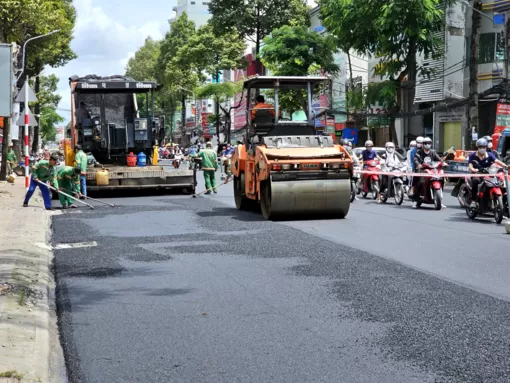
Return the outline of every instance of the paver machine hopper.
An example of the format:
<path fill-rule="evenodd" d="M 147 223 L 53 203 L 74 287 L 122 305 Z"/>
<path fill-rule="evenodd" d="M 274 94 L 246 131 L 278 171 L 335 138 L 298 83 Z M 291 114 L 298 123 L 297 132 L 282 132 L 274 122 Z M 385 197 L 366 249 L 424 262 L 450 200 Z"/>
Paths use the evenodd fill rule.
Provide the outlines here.
<path fill-rule="evenodd" d="M 244 82 L 244 91 L 246 96 L 247 132 L 243 143 L 236 146 L 232 161 L 232 170 L 234 177 L 234 192 L 236 207 L 241 210 L 250 209 L 259 204 L 265 219 L 280 219 L 298 216 L 310 216 L 344 218 L 348 213 L 350 205 L 350 178 L 352 174 L 352 159 L 343 147 L 335 144 L 331 135 L 317 134 L 315 126 L 315 114 L 312 108 L 312 97 L 331 80 L 327 77 L 283 77 L 257 76 Z M 295 96 L 306 118 L 281 118 L 279 98 Z M 263 90 L 268 90 L 274 99 L 274 105 L 262 104 L 252 107 L 252 100 Z"/>

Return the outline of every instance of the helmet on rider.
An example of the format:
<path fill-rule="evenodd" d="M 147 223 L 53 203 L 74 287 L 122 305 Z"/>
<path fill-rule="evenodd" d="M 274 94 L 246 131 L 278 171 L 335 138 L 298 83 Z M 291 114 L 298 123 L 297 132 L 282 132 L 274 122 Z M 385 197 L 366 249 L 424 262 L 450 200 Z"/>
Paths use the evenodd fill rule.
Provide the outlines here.
<path fill-rule="evenodd" d="M 491 136 L 484 136 L 483 138 L 487 140 L 488 143 L 487 146 L 488 149 L 492 149 L 493 147 L 493 140 Z"/>
<path fill-rule="evenodd" d="M 428 137 L 427 137 L 423 139 L 423 145 L 424 149 L 431 149 L 432 145 L 432 139 Z"/>
<path fill-rule="evenodd" d="M 372 151 L 373 145 L 374 147 L 373 141 L 369 140 L 368 140 L 365 142 L 365 146 L 368 151 Z"/>
<path fill-rule="evenodd" d="M 349 146 L 350 141 L 347 139 L 342 139 L 341 144 L 343 146 Z"/>
<path fill-rule="evenodd" d="M 481 138 L 476 141 L 476 146 L 480 154 L 485 154 L 487 149 L 488 143 L 487 139 L 485 138 Z"/>
<path fill-rule="evenodd" d="M 395 144 L 392 142 L 388 142 L 385 144 L 385 148 L 387 152 L 391 154 L 392 153 L 395 151 Z"/>
<path fill-rule="evenodd" d="M 414 140 L 412 141 L 411 141 L 409 145 L 410 147 L 411 148 L 416 147 L 417 142 Z"/>
<path fill-rule="evenodd" d="M 348 140 L 348 146 L 352 149 L 353 148 L 353 144 L 352 141 Z"/>
<path fill-rule="evenodd" d="M 423 143 L 424 137 L 420 136 L 416 138 L 416 144 L 417 148 L 421 148 L 423 145 Z"/>

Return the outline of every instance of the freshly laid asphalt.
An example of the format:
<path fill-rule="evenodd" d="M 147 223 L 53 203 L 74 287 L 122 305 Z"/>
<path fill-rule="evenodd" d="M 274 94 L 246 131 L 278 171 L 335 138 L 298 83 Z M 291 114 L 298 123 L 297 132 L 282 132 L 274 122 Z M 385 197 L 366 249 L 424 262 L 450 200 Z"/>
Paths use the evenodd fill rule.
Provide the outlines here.
<path fill-rule="evenodd" d="M 108 199 L 119 207 L 98 207 L 93 211 L 79 208 L 53 218 L 53 245 L 97 241 L 97 246 L 55 250 L 59 323 L 70 382 L 493 382 L 510 382 L 510 251 L 510 236 L 489 218 L 470 221 L 452 197 L 445 197 L 446 210 L 411 209 L 408 201 L 403 206 L 379 205 L 370 200 L 355 200 L 346 219 L 273 222 L 263 220 L 259 214 L 234 209 L 231 185 L 225 185 L 217 195 L 194 197 L 179 195 L 158 195 Z"/>

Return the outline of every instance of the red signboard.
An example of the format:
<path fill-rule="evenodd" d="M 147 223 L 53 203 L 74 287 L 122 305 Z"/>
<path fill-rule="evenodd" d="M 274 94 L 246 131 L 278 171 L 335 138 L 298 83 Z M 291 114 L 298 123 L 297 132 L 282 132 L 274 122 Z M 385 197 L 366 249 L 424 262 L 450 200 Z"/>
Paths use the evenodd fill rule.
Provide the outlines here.
<path fill-rule="evenodd" d="M 335 131 L 340 131 L 344 129 L 345 127 L 345 123 L 336 123 L 335 126 Z"/>
<path fill-rule="evenodd" d="M 210 113 L 201 113 L 201 124 L 202 128 L 204 128 L 209 126 L 208 116 L 212 114 Z"/>
<path fill-rule="evenodd" d="M 509 127 L 510 127 L 510 104 L 497 103 L 496 114 L 496 120 L 495 124 L 494 133 L 500 133 L 505 129 Z"/>

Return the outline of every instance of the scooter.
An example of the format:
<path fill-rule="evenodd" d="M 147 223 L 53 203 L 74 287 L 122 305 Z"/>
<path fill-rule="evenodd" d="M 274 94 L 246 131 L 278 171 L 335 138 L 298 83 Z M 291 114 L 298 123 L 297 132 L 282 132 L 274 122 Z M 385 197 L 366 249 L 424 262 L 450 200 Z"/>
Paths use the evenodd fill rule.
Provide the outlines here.
<path fill-rule="evenodd" d="M 430 158 L 426 157 L 423 165 L 423 170 L 428 176 L 424 178 L 417 187 L 415 193 L 417 199 L 416 202 L 416 207 L 419 207 L 423 204 L 433 204 L 436 211 L 437 210 L 441 210 L 442 206 L 444 179 L 440 175 L 445 174 L 442 169 L 443 163 L 441 162 L 432 162 Z"/>
<path fill-rule="evenodd" d="M 380 180 L 378 174 L 363 174 L 362 179 L 362 195 L 365 199 L 370 191 L 372 194 L 372 199 L 376 200 L 380 190 Z M 367 166 L 366 170 L 375 172 L 380 171 L 381 167 L 379 161 L 380 160 L 371 160 L 369 161 L 364 161 Z"/>
<path fill-rule="evenodd" d="M 479 190 L 478 194 L 477 207 L 473 208 L 471 206 L 472 179 L 467 177 L 466 180 L 463 197 L 466 204 L 466 214 L 471 219 L 475 219 L 478 214 L 493 214 L 496 223 L 500 224 L 502 221 L 508 208 L 504 202 L 506 198 L 503 194 L 503 188 L 505 185 L 505 174 L 503 170 L 495 167 L 491 167 L 488 169 L 483 169 L 479 171 L 479 174 L 488 174 L 492 177 L 484 177 L 482 182 L 480 182 Z"/>
<path fill-rule="evenodd" d="M 390 198 L 394 198 L 394 200 L 397 205 L 401 205 L 404 200 L 405 191 L 404 182 L 404 176 L 400 175 L 388 175 L 387 186 L 385 192 L 381 193 L 381 200 L 384 204 Z M 398 166 L 386 167 L 385 171 L 390 172 L 407 172 L 407 164 L 402 163 Z"/>
<path fill-rule="evenodd" d="M 182 155 L 175 155 L 173 162 L 174 169 L 175 167 L 177 170 L 180 166 L 182 162 Z"/>
<path fill-rule="evenodd" d="M 360 175 L 359 171 L 362 169 L 358 166 L 354 166 L 356 167 L 353 167 L 353 175 L 351 179 L 351 191 L 350 200 L 351 204 L 355 199 L 356 195 L 360 193 L 360 189 L 359 185 L 360 181 Z"/>

